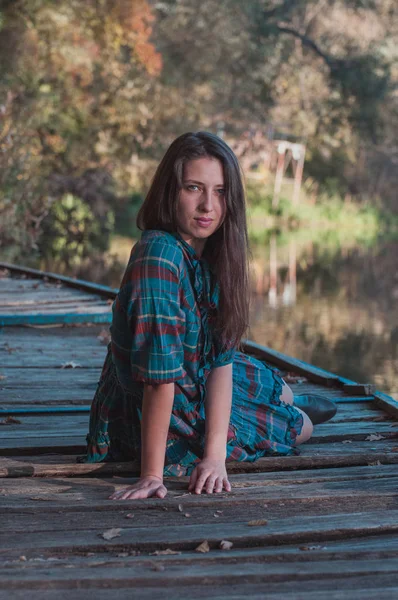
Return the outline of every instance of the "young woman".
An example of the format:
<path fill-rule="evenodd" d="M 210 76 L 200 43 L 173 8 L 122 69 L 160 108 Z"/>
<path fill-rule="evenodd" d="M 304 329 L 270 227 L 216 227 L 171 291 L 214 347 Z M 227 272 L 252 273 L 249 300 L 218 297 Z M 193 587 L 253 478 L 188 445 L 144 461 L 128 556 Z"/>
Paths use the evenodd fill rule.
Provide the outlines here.
<path fill-rule="evenodd" d="M 253 461 L 265 455 L 287 455 L 297 453 L 296 445 L 307 441 L 312 433 L 313 424 L 307 413 L 318 422 L 334 416 L 334 404 L 317 397 L 299 397 L 303 410 L 294 401 L 292 392 L 279 376 L 267 365 L 238 351 L 239 343 L 248 326 L 248 249 L 244 192 L 239 165 L 235 155 L 223 140 L 207 132 L 185 133 L 172 143 L 158 168 L 137 220 L 143 236 L 133 249 L 113 307 L 111 341 L 91 410 L 86 461 L 141 459 L 141 476 L 136 483 L 113 494 L 111 499 L 130 499 L 166 496 L 163 475 L 190 475 L 188 490 L 194 493 L 230 491 L 225 461 Z"/>

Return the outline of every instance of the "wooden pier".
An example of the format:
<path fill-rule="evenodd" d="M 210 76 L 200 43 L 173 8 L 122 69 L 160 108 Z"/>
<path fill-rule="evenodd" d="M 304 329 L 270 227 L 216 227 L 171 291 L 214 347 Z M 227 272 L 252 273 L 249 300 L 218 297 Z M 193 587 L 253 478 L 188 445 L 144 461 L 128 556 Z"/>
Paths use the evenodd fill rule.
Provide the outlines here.
<path fill-rule="evenodd" d="M 195 496 L 187 493 L 187 478 L 167 478 L 167 498 L 132 501 L 109 501 L 108 496 L 139 472 L 136 462 L 81 464 L 75 458 L 84 452 L 90 406 L 106 351 L 112 299 L 116 290 L 0 264 L 0 397 L 0 599 L 61 600 L 156 598 L 161 594 L 169 599 L 203 598 L 226 599 L 351 600 L 373 598 L 384 600 L 398 597 L 398 402 L 366 385 L 359 384 L 247 341 L 246 351 L 277 366 L 295 393 L 315 392 L 332 398 L 338 405 L 337 415 L 329 422 L 316 427 L 313 438 L 301 448 L 300 456 L 264 458 L 253 464 L 229 463 L 232 493 Z"/>

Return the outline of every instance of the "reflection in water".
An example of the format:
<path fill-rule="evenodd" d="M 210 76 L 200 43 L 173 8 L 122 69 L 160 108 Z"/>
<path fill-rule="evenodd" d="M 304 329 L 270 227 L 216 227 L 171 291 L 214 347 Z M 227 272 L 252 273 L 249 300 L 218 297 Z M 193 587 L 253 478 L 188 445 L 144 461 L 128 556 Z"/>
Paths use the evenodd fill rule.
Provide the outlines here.
<path fill-rule="evenodd" d="M 250 337 L 257 342 L 359 382 L 373 382 L 380 389 L 398 398 L 398 276 L 396 259 L 398 242 L 389 242 L 373 249 L 341 248 L 328 249 L 311 243 L 299 246 L 293 238 L 283 246 L 279 247 L 274 236 L 270 242 L 269 249 L 254 249 L 254 287 L 255 293 L 252 304 Z"/>

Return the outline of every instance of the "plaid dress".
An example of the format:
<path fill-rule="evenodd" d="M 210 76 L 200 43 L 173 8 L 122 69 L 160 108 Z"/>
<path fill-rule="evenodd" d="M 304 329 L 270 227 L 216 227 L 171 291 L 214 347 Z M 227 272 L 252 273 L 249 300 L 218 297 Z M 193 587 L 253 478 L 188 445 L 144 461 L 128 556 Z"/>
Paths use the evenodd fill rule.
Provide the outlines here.
<path fill-rule="evenodd" d="M 217 310 L 219 291 L 206 260 L 197 257 L 193 248 L 178 235 L 155 230 L 143 231 L 141 239 L 134 247 L 113 306 L 111 341 L 91 408 L 89 433 L 87 437 L 87 454 L 82 460 L 89 462 L 116 460 L 131 460 L 140 456 L 140 424 L 144 384 L 174 383 L 175 394 L 166 448 L 164 475 L 188 475 L 202 456 L 204 448 L 206 380 L 212 369 L 233 362 L 233 398 L 227 445 L 227 461 L 253 461 L 267 455 L 287 455 L 296 453 L 295 440 L 302 427 L 302 416 L 295 408 L 279 400 L 283 383 L 280 377 L 265 363 L 235 350 L 223 351 L 212 327 Z"/>

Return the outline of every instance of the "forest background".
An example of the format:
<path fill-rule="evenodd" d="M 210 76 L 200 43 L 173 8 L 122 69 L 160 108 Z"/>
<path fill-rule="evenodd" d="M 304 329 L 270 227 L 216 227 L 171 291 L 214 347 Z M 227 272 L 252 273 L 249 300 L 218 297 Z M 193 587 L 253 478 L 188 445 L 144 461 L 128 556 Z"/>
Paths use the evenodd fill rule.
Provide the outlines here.
<path fill-rule="evenodd" d="M 271 130 L 273 138 L 305 141 L 307 147 L 303 190 L 304 204 L 295 210 L 284 199 L 276 211 L 271 206 L 272 179 L 265 174 L 265 185 L 249 181 L 249 203 L 262 224 L 274 212 L 271 227 L 293 227 L 305 220 L 313 226 L 318 221 L 335 221 L 336 226 L 376 231 L 397 222 L 398 148 L 398 9 L 395 0 L 167 0 L 159 2 L 147 0 L 3 0 L 0 4 L 0 109 L 2 124 L 0 143 L 0 248 L 3 259 L 13 262 L 57 264 L 60 271 L 82 269 L 86 259 L 100 261 L 114 231 L 135 237 L 134 218 L 156 164 L 173 138 L 185 131 L 203 129 L 221 133 L 253 171 L 261 171 L 262 158 Z"/>

